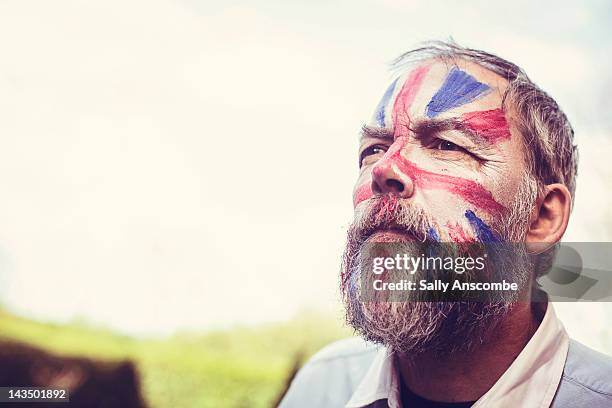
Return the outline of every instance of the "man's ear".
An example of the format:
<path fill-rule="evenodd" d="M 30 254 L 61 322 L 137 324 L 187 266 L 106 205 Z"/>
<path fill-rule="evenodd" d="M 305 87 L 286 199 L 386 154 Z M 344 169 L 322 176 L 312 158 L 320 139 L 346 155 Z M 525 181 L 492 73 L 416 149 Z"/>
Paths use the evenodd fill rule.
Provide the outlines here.
<path fill-rule="evenodd" d="M 555 244 L 560 241 L 567 227 L 572 205 L 570 192 L 564 184 L 552 184 L 546 186 L 542 195 L 536 202 L 536 206 L 533 210 L 526 238 L 527 250 L 532 254 L 538 254 L 543 252 Z"/>

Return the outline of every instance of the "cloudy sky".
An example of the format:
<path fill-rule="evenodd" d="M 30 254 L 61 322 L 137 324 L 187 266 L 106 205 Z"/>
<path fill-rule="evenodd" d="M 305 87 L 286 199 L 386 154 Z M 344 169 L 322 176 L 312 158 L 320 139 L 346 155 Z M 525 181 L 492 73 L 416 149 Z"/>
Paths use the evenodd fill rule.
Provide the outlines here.
<path fill-rule="evenodd" d="M 511 2 L 467 1 L 460 4 L 405 0 L 203 1 L 189 0 L 19 1 L 0 2 L 0 189 L 0 301 L 13 312 L 45 320 L 64 321 L 78 318 L 133 334 L 154 334 L 287 319 L 306 306 L 337 311 L 337 272 L 345 233 L 352 211 L 350 192 L 357 170 L 355 137 L 391 78 L 387 68 L 393 57 L 425 40 L 453 38 L 461 44 L 493 51 L 523 66 L 532 78 L 558 100 L 574 124 L 582 158 L 573 223 L 565 240 L 611 241 L 612 214 L 609 187 L 612 71 L 610 65 L 612 8 L 604 1 L 573 2 L 562 8 L 559 2 Z M 601 339 L 611 307 L 596 304 L 587 311 L 593 318 L 588 338 Z M 586 309 L 560 305 L 570 331 L 585 332 L 577 322 Z M 589 340 L 601 349 L 604 340 Z"/>

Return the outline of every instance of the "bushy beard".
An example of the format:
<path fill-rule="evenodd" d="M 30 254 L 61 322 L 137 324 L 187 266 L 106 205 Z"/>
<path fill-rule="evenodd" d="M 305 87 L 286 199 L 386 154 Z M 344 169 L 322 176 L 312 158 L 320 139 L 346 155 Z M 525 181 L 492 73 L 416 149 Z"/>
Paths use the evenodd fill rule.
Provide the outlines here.
<path fill-rule="evenodd" d="M 435 244 L 428 236 L 428 228 L 432 223 L 426 212 L 417 208 L 409 200 L 403 200 L 391 195 L 383 195 L 368 200 L 367 205 L 356 217 L 349 230 L 343 260 L 341 278 L 341 290 L 346 312 L 347 322 L 366 340 L 385 345 L 395 352 L 413 355 L 428 352 L 447 354 L 469 350 L 486 341 L 502 319 L 510 312 L 518 300 L 519 293 L 496 293 L 486 301 L 475 301 L 460 297 L 453 300 L 427 301 L 419 291 L 403 293 L 403 301 L 366 300 L 362 295 L 361 263 L 363 250 L 372 240 L 372 235 L 378 231 L 400 231 L 406 235 L 407 248 L 414 250 Z M 515 244 L 511 257 L 506 256 L 498 266 L 506 280 L 518 283 L 520 289 L 530 284 L 533 266 L 531 259 L 525 250 L 517 250 Z M 492 226 L 503 240 L 520 242 L 525 229 L 525 222 L 528 212 L 527 206 L 519 206 L 512 209 L 504 220 L 513 220 L 513 225 L 502 221 Z M 466 281 L 487 280 L 481 276 L 466 272 L 462 277 Z M 460 246 L 455 256 L 462 256 Z"/>

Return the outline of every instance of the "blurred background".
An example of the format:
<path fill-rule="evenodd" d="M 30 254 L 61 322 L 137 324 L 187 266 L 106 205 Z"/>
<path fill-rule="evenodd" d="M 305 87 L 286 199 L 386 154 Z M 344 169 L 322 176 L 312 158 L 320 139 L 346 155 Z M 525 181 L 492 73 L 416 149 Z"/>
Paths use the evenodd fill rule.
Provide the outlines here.
<path fill-rule="evenodd" d="M 195 0 L 7 1 L 0 2 L 0 338 L 12 346 L 31 347 L 25 356 L 40 352 L 52 367 L 44 378 L 70 385 L 86 383 L 88 369 L 83 359 L 109 364 L 135 381 L 145 404 L 155 407 L 271 406 L 297 364 L 324 344 L 352 333 L 344 327 L 337 289 L 340 256 L 352 214 L 351 189 L 357 174 L 356 137 L 391 79 L 387 66 L 396 56 L 426 40 L 454 38 L 459 44 L 491 51 L 518 64 L 561 104 L 574 126 L 581 156 L 575 210 L 565 241 L 612 241 L 611 94 L 612 7 L 608 1 L 560 2 L 438 2 L 395 0 L 257 0 L 199 1 Z M 556 305 L 570 335 L 596 349 L 612 355 L 612 303 Z"/>

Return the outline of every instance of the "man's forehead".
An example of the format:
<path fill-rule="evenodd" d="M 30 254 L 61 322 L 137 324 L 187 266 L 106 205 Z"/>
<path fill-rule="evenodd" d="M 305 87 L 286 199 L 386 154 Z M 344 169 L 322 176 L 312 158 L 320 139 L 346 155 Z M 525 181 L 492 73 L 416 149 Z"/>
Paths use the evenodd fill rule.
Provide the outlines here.
<path fill-rule="evenodd" d="M 371 126 L 391 128 L 397 125 L 397 115 L 415 119 L 421 117 L 433 118 L 454 116 L 463 113 L 474 111 L 500 108 L 508 82 L 503 78 L 481 66 L 472 62 L 463 60 L 457 60 L 449 61 L 437 59 L 423 61 L 410 67 L 393 81 L 384 93 L 372 117 Z"/>

